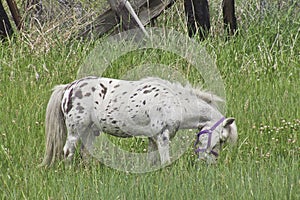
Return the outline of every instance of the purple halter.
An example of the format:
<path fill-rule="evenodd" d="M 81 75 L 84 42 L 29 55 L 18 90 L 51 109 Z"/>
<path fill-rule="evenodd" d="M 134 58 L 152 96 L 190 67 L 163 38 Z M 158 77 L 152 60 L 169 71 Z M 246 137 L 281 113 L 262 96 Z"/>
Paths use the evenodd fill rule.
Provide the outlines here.
<path fill-rule="evenodd" d="M 205 148 L 199 148 L 195 150 L 195 152 L 196 154 L 200 152 L 204 152 L 207 151 L 208 147 L 209 149 L 211 145 L 211 139 L 213 131 L 225 120 L 225 117 L 223 117 L 213 125 L 210 129 L 202 130 L 197 134 L 197 138 L 195 143 L 194 146 L 196 149 L 196 145 L 199 143 L 200 139 L 200 136 L 204 134 L 208 134 L 208 140 L 207 147 Z M 209 152 L 211 153 L 215 156 L 217 157 L 218 155 L 218 153 L 212 150 Z"/>

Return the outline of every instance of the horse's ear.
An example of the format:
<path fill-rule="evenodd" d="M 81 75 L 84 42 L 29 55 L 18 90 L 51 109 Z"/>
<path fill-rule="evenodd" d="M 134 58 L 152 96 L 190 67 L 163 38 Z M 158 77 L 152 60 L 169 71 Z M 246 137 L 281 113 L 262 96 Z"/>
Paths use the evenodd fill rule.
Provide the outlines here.
<path fill-rule="evenodd" d="M 225 128 L 230 125 L 235 121 L 235 118 L 233 118 L 229 117 L 231 118 L 226 118 L 223 122 L 223 127 L 225 127 Z"/>

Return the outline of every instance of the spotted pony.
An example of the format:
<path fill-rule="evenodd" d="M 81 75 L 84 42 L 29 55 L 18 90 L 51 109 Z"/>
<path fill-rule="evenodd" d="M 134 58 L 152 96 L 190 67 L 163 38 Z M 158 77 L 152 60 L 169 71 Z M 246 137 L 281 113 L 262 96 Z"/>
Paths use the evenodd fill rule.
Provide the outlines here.
<path fill-rule="evenodd" d="M 237 139 L 237 130 L 234 118 L 226 118 L 217 110 L 217 102 L 223 100 L 212 94 L 195 89 L 190 86 L 183 86 L 178 83 L 172 83 L 168 81 L 157 78 L 147 78 L 136 81 L 129 81 L 98 77 L 85 77 L 69 84 L 56 86 L 53 91 L 47 106 L 45 127 L 46 137 L 46 152 L 41 166 L 48 166 L 53 164 L 55 160 L 64 159 L 69 160 L 73 158 L 76 146 L 79 140 L 86 137 L 93 138 L 88 140 L 85 145 L 92 145 L 95 137 L 101 133 L 105 133 L 118 137 L 122 137 L 143 136 L 149 138 L 148 152 L 158 151 L 160 160 L 152 156 L 154 154 L 149 153 L 150 162 L 161 162 L 161 164 L 166 164 L 170 163 L 169 147 L 171 140 L 179 129 L 198 129 L 200 131 L 197 137 L 196 152 L 200 154 L 202 159 L 212 158 L 216 159 L 221 148 L 221 144 L 227 141 L 235 143 Z"/>

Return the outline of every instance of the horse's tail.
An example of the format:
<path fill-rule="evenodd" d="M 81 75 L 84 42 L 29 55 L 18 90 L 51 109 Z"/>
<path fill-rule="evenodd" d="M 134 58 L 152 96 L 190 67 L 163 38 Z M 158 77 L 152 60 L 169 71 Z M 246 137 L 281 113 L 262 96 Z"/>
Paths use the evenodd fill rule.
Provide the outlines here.
<path fill-rule="evenodd" d="M 38 166 L 48 166 L 52 165 L 55 160 L 63 158 L 63 147 L 66 140 L 67 132 L 63 113 L 61 107 L 63 95 L 66 89 L 66 85 L 59 85 L 54 88 L 46 109 L 45 129 L 46 141 L 46 148 L 44 157 L 42 163 Z"/>

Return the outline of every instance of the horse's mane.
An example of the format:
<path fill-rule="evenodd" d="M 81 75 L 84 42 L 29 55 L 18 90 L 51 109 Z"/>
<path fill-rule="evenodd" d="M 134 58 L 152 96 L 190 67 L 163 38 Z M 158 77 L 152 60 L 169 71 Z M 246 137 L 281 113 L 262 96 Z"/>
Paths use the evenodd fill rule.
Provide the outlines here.
<path fill-rule="evenodd" d="M 204 101 L 209 104 L 216 108 L 218 107 L 218 102 L 225 102 L 223 101 L 225 100 L 220 97 L 216 95 L 211 92 L 207 91 L 202 91 L 198 89 L 192 88 L 191 89 L 193 94 L 197 95 L 196 96 Z"/>
<path fill-rule="evenodd" d="M 174 89 L 176 89 L 182 91 L 188 91 L 192 94 L 196 96 L 198 98 L 202 100 L 216 108 L 217 108 L 217 103 L 220 102 L 225 102 L 223 101 L 225 100 L 209 91 L 202 90 L 202 88 L 195 88 L 190 85 L 191 84 L 182 85 L 181 83 L 177 82 L 171 82 L 160 78 L 154 77 L 146 77 L 148 78 L 141 79 L 141 81 L 146 82 L 156 82 L 164 84 Z"/>

